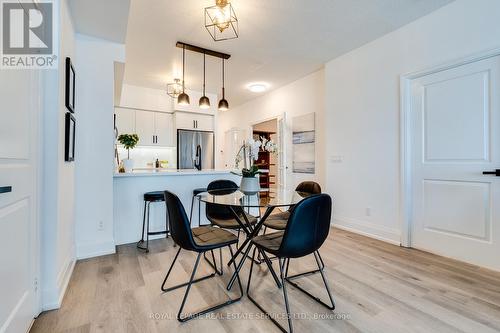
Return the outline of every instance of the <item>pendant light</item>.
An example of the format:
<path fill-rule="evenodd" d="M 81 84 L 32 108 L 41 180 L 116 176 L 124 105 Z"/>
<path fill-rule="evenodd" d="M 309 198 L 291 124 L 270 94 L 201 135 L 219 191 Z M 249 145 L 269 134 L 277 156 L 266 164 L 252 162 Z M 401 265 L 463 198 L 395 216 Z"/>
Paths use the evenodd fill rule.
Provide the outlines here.
<path fill-rule="evenodd" d="M 185 79 L 184 81 L 185 75 L 185 46 L 183 46 L 183 58 L 182 77 L 182 93 L 178 96 L 178 100 L 177 100 L 179 105 L 188 105 L 190 104 L 190 100 L 188 95 L 185 92 Z"/>
<path fill-rule="evenodd" d="M 200 98 L 199 103 L 199 107 L 203 109 L 207 109 L 210 107 L 210 103 L 209 99 L 205 94 L 205 78 L 206 72 L 205 63 L 206 65 L 205 58 L 205 51 L 203 54 L 203 96 Z"/>
<path fill-rule="evenodd" d="M 222 60 L 222 99 L 219 101 L 218 106 L 218 110 L 221 111 L 227 111 L 229 108 L 228 102 L 225 98 L 225 80 L 224 61 L 224 57 Z"/>

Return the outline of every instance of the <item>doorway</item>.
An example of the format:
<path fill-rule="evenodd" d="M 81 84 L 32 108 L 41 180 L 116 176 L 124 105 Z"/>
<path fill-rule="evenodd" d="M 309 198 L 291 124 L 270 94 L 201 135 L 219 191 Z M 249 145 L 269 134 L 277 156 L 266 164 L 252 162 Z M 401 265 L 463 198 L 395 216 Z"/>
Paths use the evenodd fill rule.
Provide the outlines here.
<path fill-rule="evenodd" d="M 277 155 L 261 149 L 259 152 L 258 158 L 255 163 L 259 168 L 261 173 L 259 174 L 261 188 L 265 189 L 269 189 L 269 196 L 274 198 L 277 188 L 277 184 L 279 184 L 279 160 Z M 274 118 L 253 125 L 252 130 L 253 140 L 270 140 L 277 144 L 278 142 L 278 118 Z"/>
<path fill-rule="evenodd" d="M 500 177 L 482 173 L 500 169 L 500 57 L 497 53 L 402 78 L 403 105 L 402 110 L 403 153 L 404 223 L 407 233 L 402 243 L 415 248 L 500 271 L 498 256 L 500 248 Z"/>

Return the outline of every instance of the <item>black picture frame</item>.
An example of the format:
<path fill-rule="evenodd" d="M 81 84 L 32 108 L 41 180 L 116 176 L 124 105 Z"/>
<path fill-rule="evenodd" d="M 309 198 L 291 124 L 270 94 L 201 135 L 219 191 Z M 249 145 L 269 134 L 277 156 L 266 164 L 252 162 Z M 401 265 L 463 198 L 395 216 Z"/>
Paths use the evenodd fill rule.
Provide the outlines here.
<path fill-rule="evenodd" d="M 65 116 L 65 162 L 71 162 L 75 160 L 75 145 L 76 121 L 73 115 L 68 111 Z"/>
<path fill-rule="evenodd" d="M 66 56 L 65 87 L 65 105 L 68 110 L 73 113 L 75 112 L 75 90 L 76 76 L 74 68 L 70 58 Z"/>

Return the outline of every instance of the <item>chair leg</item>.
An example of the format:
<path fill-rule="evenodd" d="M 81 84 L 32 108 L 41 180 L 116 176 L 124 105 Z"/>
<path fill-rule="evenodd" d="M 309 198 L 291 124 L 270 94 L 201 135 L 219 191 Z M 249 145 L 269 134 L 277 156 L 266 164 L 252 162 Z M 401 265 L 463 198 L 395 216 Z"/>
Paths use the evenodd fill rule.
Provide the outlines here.
<path fill-rule="evenodd" d="M 282 287 L 285 304 L 287 315 L 289 330 L 290 333 L 293 332 L 292 318 L 291 317 L 290 312 L 290 308 L 288 300 L 287 290 L 286 286 L 286 282 L 284 278 L 284 268 L 286 259 L 279 259 L 280 272 L 280 276 L 282 284 Z"/>
<path fill-rule="evenodd" d="M 183 283 L 172 287 L 166 288 L 165 289 L 165 285 L 170 274 L 176 261 L 181 250 L 180 246 L 179 249 L 176 254 L 172 263 L 162 284 L 161 289 L 164 292 L 168 292 L 185 286 L 189 284 L 190 282 Z M 192 281 L 193 283 L 201 281 L 213 277 L 217 274 L 213 273 L 206 276 L 196 279 Z"/>
<path fill-rule="evenodd" d="M 192 220 L 193 208 L 195 197 L 193 194 L 192 199 L 190 212 L 190 216 L 189 220 L 191 227 L 192 225 Z"/>
<path fill-rule="evenodd" d="M 289 280 L 295 279 L 304 276 L 312 275 L 318 273 L 320 273 L 322 269 L 323 270 L 325 266 L 323 261 L 319 253 L 319 251 L 316 251 L 319 258 L 319 261 L 320 265 L 317 269 L 301 273 L 295 274 L 291 276 L 288 276 L 288 268 L 290 259 L 288 259 L 288 261 L 286 269 L 285 278 L 287 278 Z"/>
<path fill-rule="evenodd" d="M 144 201 L 143 223 L 141 240 L 136 245 L 138 249 L 144 250 L 147 254 L 149 251 L 149 208 L 150 202 L 148 202 Z M 146 238 L 146 247 L 143 246 L 144 242 L 145 226 L 147 223 Z"/>
<path fill-rule="evenodd" d="M 217 265 L 213 251 L 214 250 L 209 251 L 211 252 L 213 262 L 209 260 L 206 256 L 206 252 L 203 253 L 203 256 L 206 262 L 214 269 L 216 274 L 220 276 L 223 275 L 222 260 L 222 256 L 221 249 L 218 250 L 220 250 L 221 262 L 221 266 L 220 271 L 218 270 Z"/>
<path fill-rule="evenodd" d="M 259 310 L 263 312 L 266 316 L 268 318 L 283 332 L 287 333 L 288 332 L 293 333 L 293 328 L 290 313 L 288 298 L 287 292 L 285 284 L 285 280 L 283 272 L 286 259 L 282 260 L 281 258 L 279 259 L 280 271 L 281 283 L 283 287 L 283 293 L 287 314 L 289 330 L 288 331 L 271 315 L 252 297 L 249 291 L 250 287 L 251 279 L 253 271 L 254 260 L 252 260 L 248 279 L 247 288 L 247 296 L 251 301 L 254 304 L 259 308 Z M 257 249 L 255 248 L 253 252 L 252 257 L 254 258 Z"/>
<path fill-rule="evenodd" d="M 238 301 L 243 297 L 243 293 L 242 285 L 238 274 L 237 277 L 240 293 L 239 298 L 233 299 L 229 298 L 229 299 L 223 302 L 216 305 L 195 313 L 183 314 L 183 310 L 185 305 L 192 285 L 197 282 L 215 276 L 215 273 L 198 279 L 194 278 L 199 265 L 202 254 L 205 254 L 202 252 L 198 253 L 196 261 L 192 272 L 189 281 L 174 287 L 169 288 L 165 288 L 165 284 L 176 260 L 181 250 L 179 249 L 170 267 L 166 277 L 162 285 L 162 290 L 166 292 L 182 287 L 187 285 L 186 291 L 183 298 L 177 317 L 178 321 L 183 322 L 196 318 L 210 312 L 214 311 L 227 305 L 229 305 Z M 231 246 L 228 246 L 230 251 L 232 255 L 232 250 Z M 234 268 L 236 269 L 236 264 L 234 264 Z"/>
<path fill-rule="evenodd" d="M 288 278 L 285 274 L 285 280 L 299 290 L 320 304 L 324 306 L 330 310 L 335 310 L 335 303 L 330 291 L 330 289 L 324 271 L 324 263 L 318 251 L 315 251 L 314 256 L 319 270 L 297 274 Z M 318 272 L 320 273 L 331 303 L 331 305 L 325 303 L 318 297 L 313 295 L 301 287 L 290 279 L 294 278 L 293 279 L 301 276 L 313 274 Z"/>

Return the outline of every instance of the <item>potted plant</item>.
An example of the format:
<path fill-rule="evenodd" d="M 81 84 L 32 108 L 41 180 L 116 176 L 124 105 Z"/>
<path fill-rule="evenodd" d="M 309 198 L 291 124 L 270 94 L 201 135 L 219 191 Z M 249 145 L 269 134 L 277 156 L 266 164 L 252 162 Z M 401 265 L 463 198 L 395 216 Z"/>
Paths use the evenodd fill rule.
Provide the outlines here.
<path fill-rule="evenodd" d="M 125 170 L 125 172 L 132 172 L 134 164 L 132 159 L 130 159 L 130 149 L 134 149 L 137 144 L 139 140 L 139 138 L 137 134 L 121 134 L 118 138 L 119 143 L 123 145 L 127 150 L 127 159 L 122 160 L 123 166 Z"/>
<path fill-rule="evenodd" d="M 241 171 L 242 180 L 241 178 L 240 190 L 246 194 L 254 194 L 260 191 L 260 181 L 258 175 L 261 173 L 258 168 L 254 163 L 258 158 L 258 153 L 261 148 L 264 150 L 275 154 L 277 151 L 276 145 L 271 140 L 261 137 L 259 141 L 252 138 L 243 143 L 236 156 L 236 166 L 238 167 L 240 162 L 243 161 L 244 165 Z"/>

